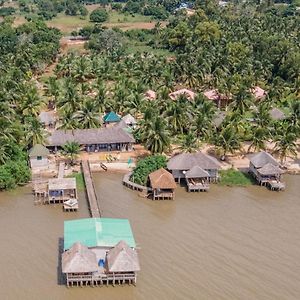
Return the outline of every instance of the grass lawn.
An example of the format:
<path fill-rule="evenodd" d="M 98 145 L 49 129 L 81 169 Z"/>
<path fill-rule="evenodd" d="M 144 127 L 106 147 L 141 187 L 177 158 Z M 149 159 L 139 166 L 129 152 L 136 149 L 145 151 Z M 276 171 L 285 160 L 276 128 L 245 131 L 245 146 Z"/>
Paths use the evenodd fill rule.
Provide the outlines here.
<path fill-rule="evenodd" d="M 84 190 L 85 186 L 84 180 L 83 178 L 83 174 L 81 173 L 75 173 L 67 177 L 74 178 L 76 178 L 77 189 L 80 191 Z"/>
<path fill-rule="evenodd" d="M 227 170 L 221 170 L 220 173 L 220 183 L 221 185 L 234 186 L 246 186 L 251 185 L 255 182 L 254 181 L 250 175 L 234 169 L 231 169 Z"/>

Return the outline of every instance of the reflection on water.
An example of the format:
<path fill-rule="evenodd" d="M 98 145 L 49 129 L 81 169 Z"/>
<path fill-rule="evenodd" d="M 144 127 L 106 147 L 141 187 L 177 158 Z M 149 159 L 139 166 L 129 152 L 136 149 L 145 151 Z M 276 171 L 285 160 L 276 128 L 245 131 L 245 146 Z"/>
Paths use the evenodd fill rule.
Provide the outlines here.
<path fill-rule="evenodd" d="M 299 176 L 286 176 L 287 190 L 279 193 L 255 186 L 247 188 L 230 188 L 213 185 L 209 193 L 186 193 L 183 188 L 177 189 L 175 201 L 153 201 L 138 197 L 137 193 L 126 189 L 121 184 L 122 174 L 100 173 L 94 176 L 101 208 L 104 217 L 129 218 L 140 250 L 139 254 L 142 270 L 139 275 L 137 286 L 68 289 L 58 281 L 58 259 L 59 238 L 63 236 L 63 220 L 89 216 L 83 193 L 80 197 L 80 210 L 76 213 L 63 213 L 60 206 L 34 206 L 30 188 L 21 188 L 16 191 L 0 194 L 0 230 L 1 234 L 0 277 L 0 299 L 83 299 L 137 299 L 226 299 L 230 300 L 237 299 L 287 300 L 300 299 L 300 225 Z"/>

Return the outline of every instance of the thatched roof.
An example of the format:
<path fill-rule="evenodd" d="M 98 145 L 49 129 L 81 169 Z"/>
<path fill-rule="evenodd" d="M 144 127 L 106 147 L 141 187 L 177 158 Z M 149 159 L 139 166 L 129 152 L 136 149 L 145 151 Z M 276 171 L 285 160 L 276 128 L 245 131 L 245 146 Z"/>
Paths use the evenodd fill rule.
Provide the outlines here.
<path fill-rule="evenodd" d="M 117 245 L 108 252 L 106 257 L 107 263 L 107 268 L 109 272 L 129 272 L 140 271 L 140 267 L 138 257 L 136 250 L 133 249 L 129 247 L 125 241 L 121 240 Z"/>
<path fill-rule="evenodd" d="M 185 177 L 188 178 L 202 178 L 209 177 L 209 173 L 204 170 L 199 166 L 195 166 L 190 169 L 190 170 L 185 173 Z"/>
<path fill-rule="evenodd" d="M 47 148 L 40 144 L 36 144 L 36 145 L 32 147 L 29 151 L 29 157 L 31 158 L 39 156 L 46 157 L 50 154 L 49 150 Z"/>
<path fill-rule="evenodd" d="M 274 108 L 269 111 L 270 115 L 273 120 L 281 120 L 285 119 L 286 115 L 279 109 L 278 108 Z"/>
<path fill-rule="evenodd" d="M 56 120 L 55 113 L 52 111 L 44 112 L 46 111 L 39 113 L 39 118 L 40 122 L 47 126 L 51 125 L 49 124 L 54 124 Z"/>
<path fill-rule="evenodd" d="M 264 98 L 266 95 L 266 91 L 260 87 L 259 86 L 255 86 L 255 87 L 250 90 L 250 91 L 257 100 Z"/>
<path fill-rule="evenodd" d="M 120 117 L 114 112 L 110 112 L 106 114 L 103 119 L 105 123 L 115 122 L 119 122 L 120 121 Z"/>
<path fill-rule="evenodd" d="M 68 142 L 75 141 L 82 145 L 96 144 L 123 143 L 134 143 L 135 141 L 132 135 L 131 135 L 122 129 L 114 127 L 109 128 L 89 129 L 65 130 L 57 130 L 53 131 L 48 139 L 48 146 L 62 146 Z"/>
<path fill-rule="evenodd" d="M 198 166 L 205 170 L 215 169 L 219 169 L 220 167 L 220 163 L 215 158 L 201 152 L 196 152 L 198 153 L 182 153 L 174 156 L 168 161 L 167 168 L 170 170 L 189 170 L 195 166 Z"/>
<path fill-rule="evenodd" d="M 216 101 L 221 100 L 227 100 L 230 98 L 224 94 L 221 94 L 218 90 L 214 89 L 211 90 L 208 90 L 204 92 L 203 93 L 204 96 L 210 100 Z"/>
<path fill-rule="evenodd" d="M 151 100 L 155 100 L 156 98 L 156 92 L 152 90 L 149 90 L 144 93 L 146 94 L 144 94 L 147 99 Z"/>
<path fill-rule="evenodd" d="M 97 259 L 95 253 L 82 244 L 78 242 L 76 242 L 71 248 L 62 254 L 62 272 L 65 273 L 79 273 L 92 272 L 97 271 L 98 267 Z"/>
<path fill-rule="evenodd" d="M 72 189 L 76 189 L 76 178 L 50 178 L 48 182 L 48 186 L 49 190 L 61 190 Z"/>
<path fill-rule="evenodd" d="M 226 113 L 222 111 L 218 111 L 214 117 L 212 121 L 212 122 L 214 125 L 214 126 L 218 128 L 222 123 L 226 117 Z"/>
<path fill-rule="evenodd" d="M 174 189 L 176 188 L 176 184 L 172 174 L 165 170 L 165 169 L 162 168 L 149 174 L 150 184 L 152 188 L 159 189 Z"/>
<path fill-rule="evenodd" d="M 133 125 L 137 124 L 137 122 L 135 118 L 130 114 L 125 115 L 122 119 L 122 121 L 123 121 L 128 125 Z"/>
<path fill-rule="evenodd" d="M 274 159 L 272 155 L 264 151 L 262 151 L 256 154 L 251 157 L 250 156 L 250 161 L 254 166 L 256 168 L 261 168 L 265 165 L 269 163 L 275 166 L 279 166 L 279 163 Z"/>
<path fill-rule="evenodd" d="M 180 95 L 183 95 L 187 97 L 187 99 L 192 100 L 194 100 L 196 94 L 192 91 L 187 89 L 181 89 L 179 90 L 178 90 L 169 94 L 169 96 L 172 100 L 176 100 Z"/>
<path fill-rule="evenodd" d="M 263 166 L 263 167 L 258 169 L 257 172 L 261 174 L 262 175 L 278 175 L 283 173 L 283 172 L 279 167 L 272 164 L 273 163 L 268 163 Z"/>

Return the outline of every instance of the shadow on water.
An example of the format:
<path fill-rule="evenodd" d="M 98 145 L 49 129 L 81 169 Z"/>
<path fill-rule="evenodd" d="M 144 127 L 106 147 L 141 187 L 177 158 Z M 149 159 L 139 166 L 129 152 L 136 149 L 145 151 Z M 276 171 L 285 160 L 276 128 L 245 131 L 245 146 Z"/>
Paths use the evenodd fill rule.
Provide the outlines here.
<path fill-rule="evenodd" d="M 65 285 L 65 280 L 64 276 L 62 272 L 62 255 L 64 247 L 64 239 L 60 237 L 58 240 L 58 256 L 57 273 L 57 284 L 60 285 Z"/>

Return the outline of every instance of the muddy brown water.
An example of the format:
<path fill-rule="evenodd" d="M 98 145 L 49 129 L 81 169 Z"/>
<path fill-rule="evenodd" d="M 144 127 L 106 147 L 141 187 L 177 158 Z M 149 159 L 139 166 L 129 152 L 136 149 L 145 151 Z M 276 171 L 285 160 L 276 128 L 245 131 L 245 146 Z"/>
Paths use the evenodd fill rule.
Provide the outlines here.
<path fill-rule="evenodd" d="M 63 221 L 69 219 L 89 217 L 87 206 L 83 192 L 80 196 L 80 210 L 76 213 L 63 213 L 60 206 L 34 206 L 30 188 L 24 187 L 11 192 L 0 193 L 0 299 L 64 299 L 68 300 L 85 299 L 125 300 L 132 299 L 168 299 L 233 300 L 237 299 L 286 300 L 300 300 L 300 176 L 286 176 L 287 190 L 283 192 L 272 192 L 262 187 L 232 188 L 213 185 L 208 193 L 187 194 L 183 188 L 177 188 L 175 201 L 159 201 L 155 202 L 141 198 L 133 191 L 124 188 L 121 184 L 122 174 L 100 173 L 94 175 L 96 189 L 104 217 L 129 218 L 137 242 L 140 248 L 139 254 L 142 270 L 138 277 L 137 286 L 103 287 L 66 288 L 59 280 L 59 237 L 63 237 Z"/>

